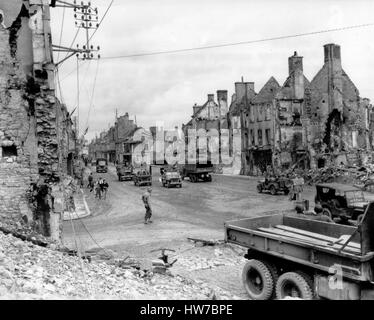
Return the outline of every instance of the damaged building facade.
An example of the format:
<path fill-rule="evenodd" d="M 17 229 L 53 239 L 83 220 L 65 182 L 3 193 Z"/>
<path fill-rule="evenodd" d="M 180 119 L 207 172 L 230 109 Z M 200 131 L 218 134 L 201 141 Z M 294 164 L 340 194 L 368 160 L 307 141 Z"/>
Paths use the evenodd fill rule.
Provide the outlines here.
<path fill-rule="evenodd" d="M 230 136 L 228 114 L 228 94 L 227 90 L 217 90 L 217 101 L 215 103 L 214 94 L 208 94 L 206 102 L 200 106 L 196 104 L 193 107 L 193 113 L 189 122 L 182 125 L 183 134 L 185 138 L 186 152 L 186 161 L 194 158 L 209 162 L 213 164 L 217 172 L 225 171 L 232 167 L 232 161 L 230 155 Z M 190 144 L 197 146 L 192 150 L 188 150 Z"/>
<path fill-rule="evenodd" d="M 251 91 L 251 95 L 245 99 L 237 100 L 238 92 L 234 96 L 230 111 L 232 115 L 240 115 L 242 146 L 242 163 L 241 174 L 250 175 L 259 175 L 264 173 L 269 166 L 279 171 L 290 168 L 313 169 L 324 166 L 345 164 L 352 165 L 361 165 L 371 158 L 370 153 L 372 149 L 373 139 L 370 132 L 372 124 L 370 100 L 361 98 L 356 87 L 342 68 L 341 51 L 340 46 L 333 44 L 326 44 L 324 48 L 324 65 L 311 82 L 305 76 L 303 72 L 303 58 L 295 52 L 288 60 L 289 74 L 284 84 L 280 86 L 275 78 L 271 77 L 258 94 Z"/>
<path fill-rule="evenodd" d="M 70 116 L 65 106 L 59 102 L 55 95 L 54 78 L 55 66 L 53 62 L 50 23 L 50 10 L 48 1 L 36 0 L 13 0 L 11 1 L 2 1 L 0 5 L 0 162 L 0 213 L 2 218 L 17 219 L 21 217 L 44 235 L 59 240 L 61 239 L 61 217 L 64 210 L 64 190 L 62 184 L 63 177 L 67 172 L 73 157 L 72 153 L 75 148 Z"/>

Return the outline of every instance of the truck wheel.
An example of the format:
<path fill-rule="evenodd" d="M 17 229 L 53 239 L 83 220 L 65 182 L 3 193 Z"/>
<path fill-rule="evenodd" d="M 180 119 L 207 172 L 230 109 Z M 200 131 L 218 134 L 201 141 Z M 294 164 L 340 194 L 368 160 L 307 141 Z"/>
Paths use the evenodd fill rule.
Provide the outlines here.
<path fill-rule="evenodd" d="M 327 216 L 331 219 L 333 219 L 332 214 L 330 209 L 326 207 L 324 207 L 322 211 L 322 215 L 326 215 Z"/>
<path fill-rule="evenodd" d="M 212 182 L 212 177 L 213 176 L 209 175 L 206 180 L 208 182 Z"/>
<path fill-rule="evenodd" d="M 263 190 L 261 185 L 257 185 L 257 189 L 258 193 L 262 193 Z"/>
<path fill-rule="evenodd" d="M 272 274 L 267 265 L 262 262 L 258 260 L 253 259 L 248 261 L 244 267 L 242 273 L 242 279 L 244 287 L 251 299 L 256 300 L 269 300 L 273 294 L 274 288 L 274 282 Z"/>
<path fill-rule="evenodd" d="M 284 194 L 287 195 L 288 195 L 290 191 L 287 187 L 285 190 L 284 188 Z"/>
<path fill-rule="evenodd" d="M 275 186 L 273 185 L 270 186 L 270 191 L 271 195 L 276 195 L 277 192 Z"/>
<path fill-rule="evenodd" d="M 298 298 L 305 300 L 312 300 L 314 296 L 312 287 L 309 280 L 305 277 L 303 273 L 293 272 L 287 272 L 279 277 L 276 286 L 276 298 L 280 300 L 287 297 Z"/>

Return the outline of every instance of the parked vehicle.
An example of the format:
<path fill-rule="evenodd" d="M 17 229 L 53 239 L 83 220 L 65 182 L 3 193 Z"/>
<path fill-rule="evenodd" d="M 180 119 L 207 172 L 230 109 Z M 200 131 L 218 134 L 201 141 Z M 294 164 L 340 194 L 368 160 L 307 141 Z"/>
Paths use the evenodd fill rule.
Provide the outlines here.
<path fill-rule="evenodd" d="M 242 246 L 248 249 L 245 257 L 248 261 L 242 270 L 242 279 L 245 289 L 250 297 L 257 300 L 282 299 L 290 296 L 307 300 L 318 298 L 337 300 L 374 300 L 374 201 L 367 206 L 360 225 L 356 227 L 305 219 L 285 214 L 278 214 L 225 222 L 225 236 L 226 242 Z"/>
<path fill-rule="evenodd" d="M 116 167 L 117 174 L 119 182 L 120 181 L 134 180 L 133 179 L 133 168 L 131 165 L 123 164 L 118 164 Z"/>
<path fill-rule="evenodd" d="M 315 202 L 322 206 L 322 213 L 328 216 L 332 219 L 336 218 L 340 218 L 343 223 L 351 220 L 360 221 L 368 204 L 361 189 L 356 187 L 337 183 L 331 183 L 327 184 L 320 184 L 316 185 L 316 191 Z"/>
<path fill-rule="evenodd" d="M 152 184 L 152 177 L 149 171 L 145 170 L 138 170 L 133 176 L 134 185 L 137 186 L 142 186 L 146 185 L 151 186 Z"/>
<path fill-rule="evenodd" d="M 266 178 L 258 181 L 257 188 L 258 193 L 266 192 L 270 192 L 272 195 L 276 195 L 280 192 L 282 192 L 286 195 L 288 195 L 292 186 L 292 183 L 290 179 L 286 178 L 273 176 L 273 177 Z"/>
<path fill-rule="evenodd" d="M 177 171 L 163 171 L 163 173 L 161 176 L 161 180 L 163 187 L 165 187 L 169 188 L 173 186 L 175 186 L 181 188 L 182 188 L 182 179 L 180 173 Z"/>
<path fill-rule="evenodd" d="M 108 164 L 107 159 L 103 158 L 99 158 L 97 159 L 96 160 L 96 172 L 99 173 L 107 173 L 108 171 Z"/>
<path fill-rule="evenodd" d="M 213 165 L 209 162 L 206 164 L 185 164 L 182 170 L 182 179 L 184 179 L 184 177 L 189 177 L 190 181 L 194 183 L 199 181 L 200 180 L 208 182 L 212 182 L 212 178 L 211 174 L 214 170 Z"/>

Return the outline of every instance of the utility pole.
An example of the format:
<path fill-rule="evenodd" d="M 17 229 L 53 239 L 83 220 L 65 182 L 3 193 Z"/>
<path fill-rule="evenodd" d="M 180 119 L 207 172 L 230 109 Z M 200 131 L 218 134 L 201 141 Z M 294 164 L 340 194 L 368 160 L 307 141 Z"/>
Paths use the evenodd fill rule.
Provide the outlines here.
<path fill-rule="evenodd" d="M 74 3 L 70 3 L 65 1 L 60 0 L 56 0 L 51 3 L 52 7 L 70 8 L 74 10 L 75 26 L 79 29 L 84 29 L 86 38 L 85 43 L 81 49 L 78 43 L 76 49 L 57 45 L 52 45 L 54 52 L 66 52 L 67 56 L 63 59 L 55 64 L 57 66 L 61 64 L 68 59 L 74 55 L 80 60 L 85 60 L 100 59 L 100 54 L 97 53 L 100 51 L 100 46 L 94 47 L 91 42 L 90 30 L 95 30 L 99 27 L 98 14 L 98 9 L 91 6 L 91 2 L 84 3 L 83 1 L 79 4 L 74 0 Z"/>

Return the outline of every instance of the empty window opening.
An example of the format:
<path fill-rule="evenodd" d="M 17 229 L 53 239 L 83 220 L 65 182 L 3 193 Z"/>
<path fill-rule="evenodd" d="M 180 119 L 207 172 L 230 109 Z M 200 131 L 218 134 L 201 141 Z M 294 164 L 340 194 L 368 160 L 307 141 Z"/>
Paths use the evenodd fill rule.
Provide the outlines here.
<path fill-rule="evenodd" d="M 10 145 L 12 146 L 3 146 L 2 149 L 2 156 L 5 157 L 10 157 L 17 156 L 17 149 L 15 145 Z"/>

